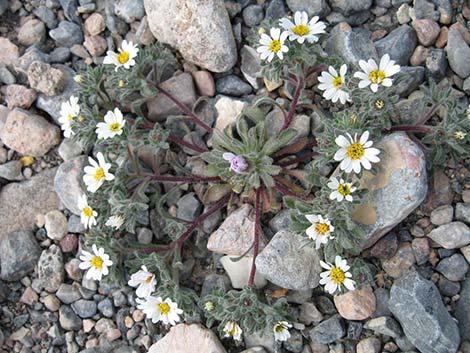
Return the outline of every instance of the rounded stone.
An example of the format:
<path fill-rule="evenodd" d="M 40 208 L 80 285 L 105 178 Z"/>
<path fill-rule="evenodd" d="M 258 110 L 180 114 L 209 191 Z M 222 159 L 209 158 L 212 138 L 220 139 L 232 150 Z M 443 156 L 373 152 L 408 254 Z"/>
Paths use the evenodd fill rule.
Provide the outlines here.
<path fill-rule="evenodd" d="M 371 316 L 374 312 L 376 308 L 376 299 L 371 287 L 367 286 L 358 290 L 350 291 L 344 294 L 334 296 L 334 302 L 337 309 L 340 315 L 344 318 L 350 320 L 363 320 Z"/>
<path fill-rule="evenodd" d="M 19 31 L 18 36 L 18 40 L 22 45 L 27 46 L 42 42 L 44 40 L 46 31 L 44 23 L 39 20 L 35 19 L 31 19 L 22 25 Z"/>
<path fill-rule="evenodd" d="M 48 237 L 53 240 L 59 241 L 67 234 L 68 224 L 67 219 L 63 213 L 57 210 L 48 212 L 45 216 L 45 227 Z"/>

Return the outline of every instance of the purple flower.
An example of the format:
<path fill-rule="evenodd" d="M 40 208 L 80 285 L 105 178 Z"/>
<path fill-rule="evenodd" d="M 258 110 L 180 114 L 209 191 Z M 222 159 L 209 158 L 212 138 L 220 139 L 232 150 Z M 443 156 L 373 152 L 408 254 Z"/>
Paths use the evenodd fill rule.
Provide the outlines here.
<path fill-rule="evenodd" d="M 230 169 L 237 173 L 241 174 L 246 172 L 248 169 L 248 164 L 244 157 L 235 155 L 232 153 L 224 153 L 223 156 L 224 159 L 230 162 Z"/>

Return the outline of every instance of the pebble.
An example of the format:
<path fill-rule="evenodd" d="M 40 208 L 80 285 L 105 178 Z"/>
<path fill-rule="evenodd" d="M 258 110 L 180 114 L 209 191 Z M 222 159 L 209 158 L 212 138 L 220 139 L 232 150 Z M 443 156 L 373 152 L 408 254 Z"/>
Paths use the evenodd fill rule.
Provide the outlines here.
<path fill-rule="evenodd" d="M 82 280 L 83 275 L 83 271 L 79 268 L 80 260 L 74 258 L 67 262 L 64 267 L 66 271 L 68 277 L 73 280 L 78 281 Z"/>
<path fill-rule="evenodd" d="M 266 10 L 265 19 L 277 20 L 285 16 L 286 15 L 286 11 L 285 4 L 283 0 L 273 0 L 268 3 Z"/>
<path fill-rule="evenodd" d="M 384 335 L 389 336 L 393 338 L 397 338 L 402 335 L 402 331 L 400 325 L 393 318 L 386 316 L 381 316 L 383 317 L 378 317 L 370 320 L 365 323 L 364 328 L 370 330 L 374 331 L 375 333 Z"/>
<path fill-rule="evenodd" d="M 415 49 L 410 59 L 410 64 L 413 66 L 418 66 L 423 65 L 426 59 L 428 49 L 421 45 L 418 45 Z"/>
<path fill-rule="evenodd" d="M 31 287 L 28 286 L 23 293 L 20 299 L 20 302 L 28 305 L 31 306 L 38 302 L 38 296 Z"/>
<path fill-rule="evenodd" d="M 16 78 L 6 66 L 5 64 L 0 64 L 0 82 L 6 85 L 11 85 L 16 83 Z"/>
<path fill-rule="evenodd" d="M 211 73 L 205 70 L 200 70 L 202 71 L 197 71 L 192 73 L 192 75 L 198 91 L 201 96 L 205 96 L 212 97 L 215 95 L 215 84 L 214 79 Z"/>
<path fill-rule="evenodd" d="M 459 294 L 461 287 L 459 282 L 455 282 L 449 280 L 443 276 L 439 276 L 438 286 L 440 294 L 444 296 L 452 297 Z"/>
<path fill-rule="evenodd" d="M 50 295 L 45 296 L 43 300 L 43 302 L 47 310 L 54 312 L 58 311 L 60 307 L 60 302 L 56 296 L 52 294 L 48 294 Z"/>
<path fill-rule="evenodd" d="M 312 341 L 323 344 L 328 344 L 336 341 L 342 338 L 346 333 L 339 315 L 335 315 L 330 318 L 322 322 L 313 328 L 309 332 L 309 336 Z"/>
<path fill-rule="evenodd" d="M 195 193 L 188 193 L 179 199 L 177 203 L 178 210 L 177 211 L 177 217 L 184 220 L 188 221 L 192 221 L 196 219 L 200 215 L 202 211 L 202 207 L 201 203 L 196 196 Z"/>
<path fill-rule="evenodd" d="M 375 337 L 367 337 L 369 338 L 365 338 L 360 341 L 359 342 L 356 347 L 356 352 L 359 353 L 380 353 L 381 345 L 381 340 Z"/>
<path fill-rule="evenodd" d="M 30 89 L 25 86 L 17 84 L 11 84 L 2 89 L 5 95 L 5 100 L 9 109 L 20 108 L 29 109 L 35 101 L 37 97 L 37 93 L 32 89 Z"/>
<path fill-rule="evenodd" d="M 331 10 L 326 0 L 287 0 L 287 4 L 289 8 L 292 12 L 301 11 L 306 11 L 310 17 L 317 15 L 321 17 L 326 17 L 331 11 Z"/>
<path fill-rule="evenodd" d="M 330 4 L 333 10 L 333 11 L 337 11 L 344 15 L 350 15 L 359 12 L 367 10 L 372 6 L 373 0 L 330 0 Z"/>
<path fill-rule="evenodd" d="M 417 265 L 422 265 L 426 263 L 430 254 L 430 247 L 429 242 L 427 238 L 416 238 L 412 240 L 412 245 L 411 243 L 412 248 L 416 261 Z"/>
<path fill-rule="evenodd" d="M 215 2 L 211 1 L 201 3 L 197 0 L 162 0 L 160 1 L 148 1 L 144 4 L 150 29 L 159 42 L 166 43 L 178 50 L 186 61 L 192 62 L 201 67 L 213 72 L 224 72 L 229 70 L 235 65 L 237 58 L 237 52 L 229 17 L 223 3 L 219 1 Z M 200 21 L 201 18 L 211 18 L 211 21 Z"/>
<path fill-rule="evenodd" d="M 62 212 L 56 210 L 48 212 L 45 216 L 45 228 L 47 232 L 48 237 L 53 240 L 59 241 L 67 234 L 67 230 L 68 226 L 67 223 L 67 219 Z"/>
<path fill-rule="evenodd" d="M 81 30 L 80 26 L 75 23 L 67 21 L 61 21 L 58 26 L 58 27 L 49 31 L 49 36 L 55 40 L 57 46 L 71 47 L 75 44 L 79 44 L 83 42 L 83 34 Z"/>
<path fill-rule="evenodd" d="M 104 17 L 99 13 L 94 13 L 85 20 L 84 25 L 85 32 L 92 36 L 95 36 L 99 34 L 105 30 L 105 24 Z"/>
<path fill-rule="evenodd" d="M 395 255 L 398 249 L 398 244 L 397 235 L 394 233 L 390 233 L 381 239 L 371 248 L 370 252 L 371 256 L 381 259 L 389 259 Z"/>
<path fill-rule="evenodd" d="M 63 282 L 64 278 L 64 270 L 63 257 L 62 253 L 60 249 L 57 245 L 53 244 L 47 249 L 42 252 L 38 262 L 38 269 L 37 271 L 39 280 L 40 280 L 44 289 L 51 293 L 55 293 Z"/>
<path fill-rule="evenodd" d="M 334 295 L 334 302 L 339 314 L 344 318 L 348 320 L 363 320 L 371 316 L 374 312 L 376 308 L 376 299 L 371 287 L 366 285 L 365 287 L 339 295 Z"/>
<path fill-rule="evenodd" d="M 82 321 L 78 315 L 74 313 L 71 307 L 64 305 L 60 307 L 59 312 L 59 321 L 60 325 L 64 330 L 69 331 L 77 331 L 81 329 L 82 327 Z"/>
<path fill-rule="evenodd" d="M 299 331 L 295 330 L 291 330 L 290 332 L 291 336 L 283 343 L 284 348 L 289 352 L 298 353 L 302 352 L 303 344 L 303 337 L 301 333 Z"/>
<path fill-rule="evenodd" d="M 230 283 L 231 283 L 229 278 L 227 276 L 214 273 L 206 276 L 202 285 L 201 291 L 201 295 L 199 296 L 203 297 L 207 295 L 212 293 L 212 290 L 216 287 L 220 288 L 225 292 L 227 292 L 231 287 Z"/>
<path fill-rule="evenodd" d="M 234 123 L 237 117 L 248 104 L 244 101 L 225 96 L 216 96 L 216 102 L 214 105 L 217 115 L 215 129 L 222 131 L 229 125 Z"/>
<path fill-rule="evenodd" d="M 3 37 L 0 37 L 0 64 L 4 64 L 8 67 L 13 67 L 13 65 L 20 56 L 19 53 L 19 48 L 8 39 Z"/>
<path fill-rule="evenodd" d="M 411 21 L 410 12 L 410 6 L 406 3 L 402 4 L 401 4 L 396 13 L 397 19 L 399 24 L 405 24 Z"/>
<path fill-rule="evenodd" d="M 388 259 L 382 260 L 382 268 L 386 271 L 388 275 L 394 278 L 398 278 L 408 271 L 415 262 L 416 261 L 410 243 L 402 243 L 399 248 L 396 254 L 392 258 Z"/>
<path fill-rule="evenodd" d="M 245 24 L 249 27 L 254 27 L 259 25 L 263 19 L 264 17 L 263 11 L 263 7 L 259 5 L 249 5 L 243 10 L 242 15 Z"/>
<path fill-rule="evenodd" d="M 439 35 L 440 31 L 440 27 L 438 23 L 432 20 L 428 19 L 418 19 L 413 21 L 412 25 L 416 33 L 419 43 L 427 47 L 433 45 Z"/>
<path fill-rule="evenodd" d="M 426 59 L 425 63 L 428 73 L 433 77 L 440 80 L 445 76 L 448 66 L 447 56 L 444 50 L 440 49 L 431 48 L 426 51 Z"/>
<path fill-rule="evenodd" d="M 45 38 L 46 30 L 45 25 L 42 21 L 35 19 L 31 19 L 23 24 L 20 29 L 18 33 L 18 39 L 19 43 L 25 46 L 30 46 L 34 44 L 41 43 Z"/>
<path fill-rule="evenodd" d="M 444 205 L 438 207 L 431 212 L 430 219 L 431 223 L 435 225 L 440 225 L 447 224 L 451 222 L 453 218 L 454 210 L 452 206 L 450 205 Z"/>
<path fill-rule="evenodd" d="M 462 36 L 459 30 L 453 27 L 449 28 L 446 50 L 450 66 L 453 71 L 462 78 L 464 79 L 470 76 L 470 61 L 466 59 L 470 56 L 470 48 Z"/>
<path fill-rule="evenodd" d="M 15 160 L 0 165 L 0 178 L 3 178 L 10 181 L 18 180 L 22 180 L 23 178 L 22 173 L 21 175 L 22 167 L 23 167 L 21 161 Z"/>
<path fill-rule="evenodd" d="M 249 278 L 251 270 L 253 259 L 252 257 L 248 256 L 243 257 L 240 261 L 233 262 L 229 256 L 223 256 L 220 260 L 223 267 L 230 279 L 233 288 L 240 289 L 247 285 Z M 263 287 L 267 284 L 265 277 L 259 272 L 261 271 L 256 271 L 254 281 L 254 285 L 259 288 Z"/>
<path fill-rule="evenodd" d="M 227 75 L 217 80 L 216 85 L 216 89 L 217 93 L 222 94 L 234 96 L 238 97 L 250 94 L 252 91 L 252 87 L 237 76 L 235 75 Z"/>
<path fill-rule="evenodd" d="M 97 310 L 97 305 L 95 301 L 89 300 L 80 299 L 76 301 L 71 305 L 71 306 L 74 312 L 80 317 L 84 319 L 93 317 L 96 314 Z"/>
<path fill-rule="evenodd" d="M 106 39 L 105 40 L 102 36 L 96 35 L 98 36 L 90 36 L 86 35 L 85 38 L 83 45 L 92 57 L 97 57 L 103 54 L 104 54 L 107 48 L 107 44 Z"/>
<path fill-rule="evenodd" d="M 407 65 L 417 45 L 417 39 L 415 31 L 408 25 L 404 24 L 396 28 L 385 37 L 374 43 L 379 57 L 381 57 L 385 54 L 389 54 L 390 58 L 400 65 Z"/>
<path fill-rule="evenodd" d="M 261 60 L 259 55 L 254 48 L 253 48 L 245 44 L 242 48 L 240 53 L 241 57 L 241 64 L 240 69 L 244 77 L 248 83 L 255 89 L 259 89 L 261 80 L 263 77 L 263 70 L 261 64 Z"/>
<path fill-rule="evenodd" d="M 463 256 L 460 254 L 455 254 L 451 256 L 443 259 L 437 264 L 436 270 L 445 276 L 448 280 L 453 281 L 460 281 L 464 279 L 470 267 L 470 266 Z"/>
<path fill-rule="evenodd" d="M 144 0 L 117 0 L 114 7 L 115 14 L 126 22 L 130 24 L 143 18 L 145 14 L 144 5 Z"/>
<path fill-rule="evenodd" d="M 457 221 L 442 225 L 437 228 L 432 230 L 427 236 L 446 249 L 453 249 L 460 248 L 466 245 L 470 244 L 470 231 L 469 227 L 465 224 L 461 222 Z"/>
<path fill-rule="evenodd" d="M 63 283 L 64 284 L 61 284 L 56 293 L 57 298 L 63 303 L 66 304 L 70 304 L 80 299 L 81 295 L 76 285 L 67 284 Z"/>
<path fill-rule="evenodd" d="M 317 308 L 314 303 L 310 302 L 305 302 L 300 305 L 299 310 L 300 308 L 299 315 L 299 321 L 307 326 L 312 324 L 312 323 L 316 324 L 320 323 L 323 319 L 323 315 L 322 314 Z"/>
<path fill-rule="evenodd" d="M 465 223 L 470 224 L 470 204 L 468 203 L 458 203 L 456 204 L 455 215 L 455 219 L 458 221 L 464 222 Z"/>
<path fill-rule="evenodd" d="M 54 179 L 54 188 L 56 192 L 63 204 L 68 210 L 76 215 L 80 215 L 81 211 L 77 205 L 77 200 L 85 191 L 82 180 L 83 170 L 87 163 L 87 156 L 81 156 L 63 163 L 58 167 L 57 173 Z"/>
<path fill-rule="evenodd" d="M 50 29 L 57 27 L 58 22 L 55 14 L 52 10 L 47 7 L 43 5 L 41 5 L 33 11 L 35 16 L 39 18 L 42 22 L 44 22 L 46 26 Z"/>
<path fill-rule="evenodd" d="M 58 151 L 59 156 L 65 161 L 67 161 L 79 156 L 83 151 L 82 146 L 77 142 L 76 142 L 72 139 L 64 138 L 59 146 Z"/>
<path fill-rule="evenodd" d="M 106 298 L 99 302 L 97 307 L 101 314 L 105 316 L 105 317 L 112 318 L 114 314 L 114 308 L 112 302 L 109 298 Z"/>

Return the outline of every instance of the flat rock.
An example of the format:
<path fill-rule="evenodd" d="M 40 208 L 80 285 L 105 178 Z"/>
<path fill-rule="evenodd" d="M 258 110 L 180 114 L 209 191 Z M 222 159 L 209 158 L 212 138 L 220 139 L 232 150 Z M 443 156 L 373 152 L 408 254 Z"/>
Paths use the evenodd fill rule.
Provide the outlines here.
<path fill-rule="evenodd" d="M 227 71 L 235 65 L 237 58 L 237 51 L 228 14 L 222 0 L 145 0 L 144 4 L 150 29 L 158 41 L 168 44 L 180 51 L 184 59 L 213 72 L 222 72 Z"/>
<path fill-rule="evenodd" d="M 389 54 L 391 59 L 396 61 L 397 64 L 402 65 L 407 65 L 417 45 L 417 37 L 415 31 L 408 25 L 405 24 L 395 29 L 382 39 L 378 40 L 375 44 L 379 57 L 381 57 L 386 54 Z"/>
<path fill-rule="evenodd" d="M 87 163 L 87 156 L 80 156 L 61 164 L 57 170 L 54 180 L 54 189 L 57 194 L 64 205 L 69 211 L 79 216 L 81 212 L 77 205 L 78 199 L 85 191 L 82 180 L 83 170 Z"/>
<path fill-rule="evenodd" d="M 460 248 L 469 244 L 470 244 L 470 229 L 467 225 L 459 221 L 457 221 L 442 225 L 437 228 L 433 229 L 427 236 L 437 243 L 441 246 L 447 249 L 453 249 Z"/>
<path fill-rule="evenodd" d="M 0 238 L 0 259 L 1 271 L 0 276 L 2 280 L 9 281 L 17 281 L 21 279 L 26 275 L 34 270 L 40 255 L 40 248 L 33 234 L 29 231 L 22 230 L 12 232 Z"/>
<path fill-rule="evenodd" d="M 364 287 L 364 288 L 348 292 L 344 294 L 334 296 L 334 301 L 335 305 L 338 310 L 339 314 L 344 318 L 350 320 L 363 320 L 371 316 L 374 312 L 376 308 L 376 299 L 371 287 L 369 286 Z"/>
<path fill-rule="evenodd" d="M 226 353 L 226 351 L 215 334 L 210 330 L 198 324 L 179 324 L 172 327 L 168 333 L 161 339 L 150 347 L 148 353 L 197 353 L 201 352 L 208 353 Z"/>
<path fill-rule="evenodd" d="M 319 261 L 319 253 L 311 246 L 302 246 L 306 238 L 286 230 L 281 230 L 275 234 L 264 250 L 260 252 L 256 260 L 257 271 L 267 278 L 268 280 L 277 285 L 285 288 L 297 290 L 305 290 L 317 287 L 319 282 L 321 269 Z"/>
<path fill-rule="evenodd" d="M 54 190 L 52 181 L 56 173 L 56 168 L 48 169 L 42 172 L 28 180 L 18 183 L 11 183 L 3 187 L 0 193 L 0 240 L 9 233 L 18 230 L 34 230 L 36 226 L 36 219 L 37 215 L 42 215 L 52 210 L 56 210 L 62 207 L 59 199 Z"/>
<path fill-rule="evenodd" d="M 448 33 L 448 37 L 446 49 L 447 55 L 451 69 L 459 76 L 464 79 L 470 76 L 470 62 L 468 59 L 470 56 L 470 47 L 465 41 L 462 35 L 458 29 L 451 27 Z"/>
<path fill-rule="evenodd" d="M 411 271 L 396 281 L 392 286 L 389 307 L 391 311 L 400 322 L 406 336 L 409 340 L 419 351 L 429 353 L 453 353 L 457 352 L 460 342 L 459 330 L 456 323 L 446 309 L 436 286 L 430 281 L 424 279 L 415 271 Z"/>
<path fill-rule="evenodd" d="M 9 113 L 5 124 L 3 128 L 0 132 L 0 138 L 5 145 L 14 150 L 24 155 L 30 155 L 36 157 L 44 156 L 49 150 L 60 142 L 60 129 L 46 121 L 43 117 L 22 109 L 16 108 Z"/>
<path fill-rule="evenodd" d="M 253 245 L 255 224 L 254 217 L 254 211 L 252 206 L 248 204 L 244 204 L 244 205 L 227 216 L 227 217 L 217 230 L 210 235 L 207 245 L 208 250 L 218 253 L 236 256 L 240 256 L 248 252 Z M 260 234 L 259 250 L 261 251 L 267 244 L 267 240 L 263 233 Z M 250 250 L 249 254 L 253 254 L 253 250 Z"/>
<path fill-rule="evenodd" d="M 253 258 L 249 256 L 245 256 L 237 261 L 232 261 L 229 256 L 223 256 L 220 260 L 222 265 L 230 279 L 233 288 L 240 289 L 248 284 L 253 261 Z M 261 288 L 265 286 L 267 282 L 264 276 L 257 269 L 254 280 L 255 287 Z"/>
<path fill-rule="evenodd" d="M 361 179 L 361 185 L 366 185 L 369 191 L 365 199 L 353 212 L 353 219 L 362 226 L 365 231 L 365 237 L 362 245 L 363 249 L 371 246 L 411 213 L 415 208 L 419 206 L 426 196 L 427 188 L 426 170 L 424 154 L 420 148 L 403 133 L 394 133 L 384 137 L 376 147 L 382 150 L 380 156 L 381 160 L 378 164 L 378 172 L 375 176 L 365 170 Z"/>

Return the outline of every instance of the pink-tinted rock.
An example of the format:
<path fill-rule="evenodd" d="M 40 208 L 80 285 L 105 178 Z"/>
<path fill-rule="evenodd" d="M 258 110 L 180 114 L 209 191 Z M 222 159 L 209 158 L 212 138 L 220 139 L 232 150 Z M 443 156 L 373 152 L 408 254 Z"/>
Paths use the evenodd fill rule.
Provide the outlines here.
<path fill-rule="evenodd" d="M 36 292 L 30 287 L 28 286 L 24 292 L 20 299 L 20 302 L 26 304 L 30 306 L 34 305 L 38 300 L 38 296 Z"/>
<path fill-rule="evenodd" d="M 198 71 L 193 73 L 193 77 L 198 91 L 201 96 L 207 96 L 211 97 L 214 96 L 215 92 L 215 83 L 213 77 L 211 73 L 207 71 Z"/>
<path fill-rule="evenodd" d="M 37 91 L 46 95 L 51 96 L 58 95 L 63 89 L 66 83 L 66 78 L 64 73 L 60 70 L 52 67 L 48 64 L 40 61 L 35 61 L 28 67 L 28 80 L 31 87 Z"/>
<path fill-rule="evenodd" d="M 23 24 L 20 29 L 18 35 L 18 40 L 22 45 L 27 46 L 42 42 L 44 40 L 46 31 L 45 28 L 45 24 L 39 20 L 35 19 L 31 19 Z"/>
<path fill-rule="evenodd" d="M 102 37 L 97 35 L 98 36 L 85 36 L 84 47 L 89 51 L 90 55 L 95 57 L 104 54 L 107 48 L 107 44 L 106 40 Z"/>
<path fill-rule="evenodd" d="M 430 19 L 418 19 L 411 23 L 416 32 L 419 41 L 422 45 L 427 46 L 433 45 L 439 35 L 440 31 L 440 27 L 438 23 Z"/>
<path fill-rule="evenodd" d="M 382 266 L 388 275 L 394 278 L 398 278 L 407 272 L 416 261 L 415 257 L 412 250 L 410 243 L 403 243 L 399 248 L 396 254 L 390 259 L 382 260 Z"/>
<path fill-rule="evenodd" d="M 371 316 L 374 312 L 376 308 L 376 299 L 371 287 L 369 286 L 364 287 L 364 288 L 348 292 L 344 294 L 334 296 L 334 302 L 337 309 L 340 315 L 344 318 L 348 320 L 363 320 Z"/>
<path fill-rule="evenodd" d="M 62 252 L 67 253 L 72 252 L 76 250 L 78 246 L 78 239 L 76 235 L 72 234 L 67 234 L 65 237 L 60 240 L 60 247 L 62 251 Z"/>
<path fill-rule="evenodd" d="M 8 39 L 3 37 L 0 37 L 0 64 L 4 64 L 8 66 L 13 66 L 16 61 L 19 57 L 19 48 Z"/>
<path fill-rule="evenodd" d="M 2 87 L 2 91 L 5 95 L 5 99 L 7 103 L 8 109 L 21 108 L 28 109 L 33 104 L 37 97 L 36 91 L 30 89 L 25 86 L 17 84 L 12 84 L 7 86 Z"/>
<path fill-rule="evenodd" d="M 99 34 L 105 30 L 105 23 L 104 18 L 101 14 L 97 13 L 94 13 L 91 15 L 86 19 L 84 24 L 85 32 L 92 36 L 98 35 Z"/>

